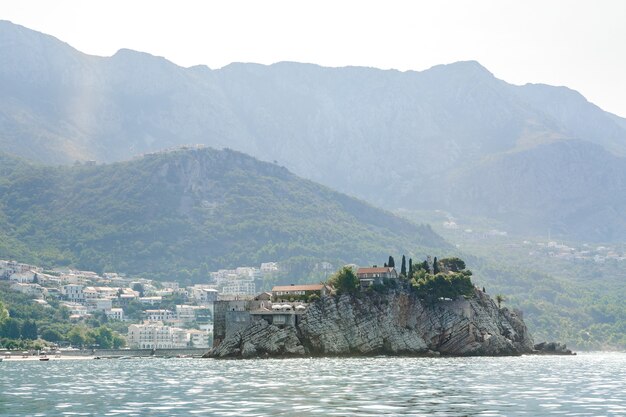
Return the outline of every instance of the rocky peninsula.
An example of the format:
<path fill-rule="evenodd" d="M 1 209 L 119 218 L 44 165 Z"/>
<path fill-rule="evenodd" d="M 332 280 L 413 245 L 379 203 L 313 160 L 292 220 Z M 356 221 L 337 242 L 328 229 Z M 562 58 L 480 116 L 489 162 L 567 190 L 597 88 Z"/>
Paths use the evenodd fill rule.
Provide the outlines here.
<path fill-rule="evenodd" d="M 260 320 L 251 322 L 237 331 L 231 333 L 205 356 L 216 358 L 232 358 L 322 356 L 421 355 L 475 356 L 482 355 L 520 355 L 534 352 L 534 342 L 519 312 L 499 307 L 493 299 L 484 292 L 475 288 L 467 295 L 452 299 L 444 298 L 426 301 L 408 287 L 401 286 L 381 293 L 373 291 L 338 295 L 326 295 L 311 303 L 294 326 L 279 326 Z"/>

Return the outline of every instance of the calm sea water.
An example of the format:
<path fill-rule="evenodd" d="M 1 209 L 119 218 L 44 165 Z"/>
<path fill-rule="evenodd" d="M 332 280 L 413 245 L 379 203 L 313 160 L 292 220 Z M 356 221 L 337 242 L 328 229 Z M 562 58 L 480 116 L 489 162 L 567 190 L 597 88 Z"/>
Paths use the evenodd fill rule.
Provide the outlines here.
<path fill-rule="evenodd" d="M 382 415 L 511 416 L 583 415 L 587 416 L 626 415 L 626 354 L 597 353 L 568 357 L 459 358 L 435 358 L 299 359 L 228 361 L 193 359 L 169 359 L 13 361 L 0 362 L 0 416 L 178 416 L 201 415 L 229 416 L 312 415 L 361 416 Z"/>

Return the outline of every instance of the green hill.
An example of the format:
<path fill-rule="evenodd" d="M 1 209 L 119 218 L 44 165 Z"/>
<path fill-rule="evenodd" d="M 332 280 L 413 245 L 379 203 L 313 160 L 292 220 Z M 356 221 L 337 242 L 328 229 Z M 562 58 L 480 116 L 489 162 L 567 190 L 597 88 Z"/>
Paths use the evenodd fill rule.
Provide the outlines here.
<path fill-rule="evenodd" d="M 340 262 L 373 263 L 390 253 L 423 254 L 429 248 L 444 248 L 448 245 L 427 226 L 420 226 L 315 183 L 298 178 L 283 167 L 263 162 L 235 151 L 204 148 L 180 150 L 147 155 L 134 161 L 104 165 L 61 167 L 38 166 L 8 157 L 0 157 L 0 258 L 12 258 L 45 265 L 69 265 L 90 270 L 150 274 L 154 277 L 186 279 L 206 277 L 206 270 L 277 260 L 281 261 L 306 258 Z"/>

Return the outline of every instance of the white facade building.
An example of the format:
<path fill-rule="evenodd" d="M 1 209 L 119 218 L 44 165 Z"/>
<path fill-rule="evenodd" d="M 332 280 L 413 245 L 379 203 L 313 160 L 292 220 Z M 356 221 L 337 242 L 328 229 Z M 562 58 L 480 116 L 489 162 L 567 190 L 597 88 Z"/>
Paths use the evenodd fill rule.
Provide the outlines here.
<path fill-rule="evenodd" d="M 83 285 L 77 284 L 69 284 L 63 286 L 61 292 L 64 297 L 70 301 L 81 302 L 85 299 L 83 291 Z"/>
<path fill-rule="evenodd" d="M 46 297 L 48 293 L 47 289 L 43 287 L 38 284 L 16 283 L 12 283 L 11 289 L 33 297 L 42 299 Z"/>
<path fill-rule="evenodd" d="M 33 283 L 35 278 L 35 273 L 31 271 L 27 271 L 25 272 L 16 272 L 10 275 L 9 280 L 12 282 L 18 283 L 25 284 Z"/>
<path fill-rule="evenodd" d="M 108 298 L 102 298 L 100 299 L 91 299 L 85 300 L 85 303 L 90 312 L 97 311 L 104 311 L 111 310 L 112 306 L 112 300 Z"/>
<path fill-rule="evenodd" d="M 127 340 L 129 347 L 143 349 L 180 349 L 189 347 L 191 340 L 191 330 L 189 330 L 173 327 L 165 326 L 159 323 L 152 323 L 148 324 L 133 324 L 129 326 Z"/>
<path fill-rule="evenodd" d="M 153 310 L 145 310 L 146 315 L 146 319 L 151 322 L 157 322 L 170 321 L 176 318 L 175 313 L 170 310 L 164 309 L 157 309 Z"/>
<path fill-rule="evenodd" d="M 156 305 L 161 303 L 162 301 L 162 297 L 160 296 L 155 296 L 151 297 L 140 297 L 139 300 L 142 304 L 149 305 Z"/>
<path fill-rule="evenodd" d="M 210 348 L 210 337 L 209 333 L 205 331 L 192 329 L 193 330 L 189 330 L 191 346 L 195 348 Z"/>
<path fill-rule="evenodd" d="M 130 348 L 149 349 L 167 349 L 173 347 L 172 336 L 172 328 L 161 324 L 154 323 L 152 324 L 131 324 L 128 329 L 127 341 Z"/>
<path fill-rule="evenodd" d="M 105 313 L 109 319 L 110 320 L 114 320 L 123 321 L 124 319 L 124 310 L 121 308 L 112 308 L 110 309 L 105 311 Z"/>
<path fill-rule="evenodd" d="M 204 305 L 213 303 L 217 301 L 218 295 L 218 291 L 214 289 L 197 287 L 190 287 L 191 291 L 191 298 L 199 304 L 203 304 Z"/>

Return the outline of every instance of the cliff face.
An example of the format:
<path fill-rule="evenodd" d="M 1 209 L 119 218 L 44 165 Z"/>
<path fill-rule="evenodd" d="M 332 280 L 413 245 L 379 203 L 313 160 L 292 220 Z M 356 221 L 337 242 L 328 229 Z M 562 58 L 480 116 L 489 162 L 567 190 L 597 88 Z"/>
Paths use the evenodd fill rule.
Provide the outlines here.
<path fill-rule="evenodd" d="M 310 306 L 300 319 L 296 327 L 279 328 L 264 321 L 256 322 L 242 330 L 227 336 L 223 342 L 208 354 L 212 357 L 300 356 L 305 355 L 369 355 L 380 354 L 399 355 L 424 354 L 467 355 L 511 355 L 529 353 L 533 350 L 533 340 L 521 318 L 506 308 L 499 309 L 491 298 L 477 290 L 472 298 L 426 304 L 405 290 L 398 290 L 385 294 L 373 294 L 356 297 L 345 295 L 338 297 L 325 297 Z"/>

